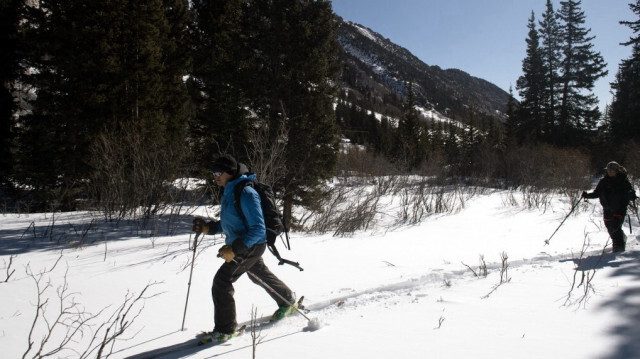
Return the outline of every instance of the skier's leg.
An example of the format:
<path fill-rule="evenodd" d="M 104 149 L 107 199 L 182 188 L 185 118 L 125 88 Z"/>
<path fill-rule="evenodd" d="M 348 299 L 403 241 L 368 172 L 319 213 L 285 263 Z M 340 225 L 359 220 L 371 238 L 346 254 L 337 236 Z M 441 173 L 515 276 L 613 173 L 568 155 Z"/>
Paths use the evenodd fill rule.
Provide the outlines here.
<path fill-rule="evenodd" d="M 295 299 L 292 292 L 288 286 L 273 274 L 263 262 L 261 257 L 250 269 L 252 273 L 275 291 L 281 296 L 289 301 L 289 303 L 293 303 Z M 261 283 L 251 276 L 250 275 L 251 280 L 258 285 L 263 287 L 280 307 L 289 305 L 281 299 L 277 294 L 271 292 L 268 288 L 264 287 Z"/>
<path fill-rule="evenodd" d="M 232 262 L 222 264 L 214 277 L 212 288 L 212 295 L 214 306 L 214 330 L 224 333 L 233 333 L 237 327 L 236 316 L 236 309 L 234 297 L 234 289 L 233 284 L 241 274 L 236 273 L 238 268 L 237 264 Z"/>
<path fill-rule="evenodd" d="M 620 215 L 614 215 L 605 217 L 604 222 L 608 232 L 612 240 L 612 246 L 614 252 L 625 251 L 625 235 L 622 229 L 622 226 L 624 222 L 624 216 Z"/>

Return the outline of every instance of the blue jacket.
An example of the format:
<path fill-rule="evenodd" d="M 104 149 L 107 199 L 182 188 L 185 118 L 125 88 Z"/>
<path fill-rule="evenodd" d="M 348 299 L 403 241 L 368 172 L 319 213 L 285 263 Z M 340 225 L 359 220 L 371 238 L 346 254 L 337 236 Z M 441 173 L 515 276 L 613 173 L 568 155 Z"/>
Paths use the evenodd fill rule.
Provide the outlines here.
<path fill-rule="evenodd" d="M 245 247 L 250 248 L 257 244 L 266 243 L 266 229 L 259 195 L 251 186 L 246 186 L 243 190 L 240 197 L 241 204 L 241 208 L 246 219 L 246 225 L 242 218 L 238 213 L 234 201 L 234 189 L 237 183 L 247 180 L 255 180 L 256 175 L 251 173 L 247 173 L 227 183 L 224 189 L 221 204 L 220 224 L 217 233 L 225 233 L 225 244 L 230 245 L 237 240 L 241 240 Z"/>

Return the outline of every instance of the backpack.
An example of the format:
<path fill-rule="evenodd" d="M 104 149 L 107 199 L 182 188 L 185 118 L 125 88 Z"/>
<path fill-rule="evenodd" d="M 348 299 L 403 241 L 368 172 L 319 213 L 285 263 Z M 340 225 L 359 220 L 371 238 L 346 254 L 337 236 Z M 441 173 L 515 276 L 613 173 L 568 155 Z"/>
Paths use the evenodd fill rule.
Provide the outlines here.
<path fill-rule="evenodd" d="M 303 270 L 298 263 L 282 258 L 275 246 L 276 238 L 284 232 L 286 239 L 286 247 L 290 250 L 288 230 L 285 226 L 283 217 L 277 206 L 274 192 L 270 186 L 263 183 L 249 180 L 238 182 L 234 189 L 234 204 L 238 213 L 247 227 L 247 223 L 241 207 L 240 195 L 246 186 L 252 186 L 259 196 L 266 229 L 267 245 L 270 251 L 279 261 L 278 265 L 288 264 L 298 268 L 301 272 Z"/>

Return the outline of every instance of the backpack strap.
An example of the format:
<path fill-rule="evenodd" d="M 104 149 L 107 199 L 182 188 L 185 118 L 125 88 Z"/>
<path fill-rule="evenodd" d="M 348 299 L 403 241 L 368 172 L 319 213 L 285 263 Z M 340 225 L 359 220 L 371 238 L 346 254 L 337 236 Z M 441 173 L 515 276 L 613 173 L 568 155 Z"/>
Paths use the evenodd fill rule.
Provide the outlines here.
<path fill-rule="evenodd" d="M 275 245 L 270 244 L 266 244 L 271 253 L 277 258 L 279 262 L 278 265 L 288 264 L 299 269 L 301 271 L 305 270 L 300 266 L 301 265 L 297 262 L 296 262 L 282 258 L 279 253 Z"/>
<path fill-rule="evenodd" d="M 234 189 L 234 205 L 236 210 L 238 214 L 241 218 L 246 228 L 248 228 L 248 224 L 245 216 L 242 210 L 241 205 L 241 195 L 245 187 L 248 186 L 254 187 L 252 181 L 248 180 L 244 180 L 237 183 Z"/>
<path fill-rule="evenodd" d="M 248 224 L 241 207 L 241 196 L 242 192 L 246 186 L 254 187 L 253 181 L 249 180 L 238 182 L 234 188 L 234 205 L 238 214 L 241 218 L 246 228 L 248 228 Z M 275 245 L 275 240 L 271 243 L 267 239 L 267 246 L 270 251 L 279 261 L 278 265 L 288 264 L 297 268 L 301 271 L 304 270 L 298 262 L 294 262 L 290 260 L 285 259 L 281 257 Z M 285 229 L 284 233 L 285 233 L 288 245 L 289 241 L 288 230 Z"/>

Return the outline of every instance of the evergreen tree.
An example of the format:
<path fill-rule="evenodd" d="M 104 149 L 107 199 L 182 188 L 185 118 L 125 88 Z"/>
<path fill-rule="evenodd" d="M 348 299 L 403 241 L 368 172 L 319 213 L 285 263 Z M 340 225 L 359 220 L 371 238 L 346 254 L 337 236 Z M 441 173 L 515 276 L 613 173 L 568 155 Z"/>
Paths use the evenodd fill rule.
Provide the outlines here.
<path fill-rule="evenodd" d="M 333 105 L 338 66 L 337 24 L 329 1 L 295 0 L 224 0 L 215 2 L 195 0 L 193 6 L 196 23 L 196 43 L 192 89 L 197 101 L 198 117 L 193 135 L 197 138 L 203 137 L 206 143 L 212 144 L 204 153 L 231 151 L 242 161 L 248 128 L 258 123 L 269 128 L 272 141 L 286 141 L 284 180 L 279 184 L 285 199 L 285 218 L 290 219 L 293 202 L 308 204 L 318 182 L 331 176 L 337 161 L 338 136 Z M 286 139 L 277 138 L 277 129 L 283 126 L 289 131 Z"/>
<path fill-rule="evenodd" d="M 132 179 L 131 188 L 138 186 L 146 203 L 158 202 L 162 184 L 172 177 L 184 157 L 183 148 L 189 114 L 186 87 L 182 79 L 188 72 L 188 61 L 181 46 L 185 43 L 188 26 L 188 1 L 152 0 L 133 2 L 122 0 L 99 2 L 42 0 L 39 7 L 32 8 L 28 19 L 30 24 L 29 43 L 33 50 L 29 58 L 31 65 L 37 70 L 27 80 L 37 91 L 37 98 L 32 102 L 33 112 L 22 119 L 20 137 L 20 168 L 23 181 L 31 185 L 41 194 L 54 195 L 66 209 L 72 207 L 74 194 L 88 178 L 105 181 L 112 174 L 103 170 L 109 153 L 91 151 L 97 138 L 108 132 L 111 142 L 118 143 L 120 136 L 136 137 L 136 144 L 125 150 L 119 149 L 124 157 L 116 163 L 133 175 L 145 174 L 137 183 Z"/>
<path fill-rule="evenodd" d="M 191 135 L 194 139 L 194 151 L 200 164 L 212 161 L 220 152 L 229 152 L 237 155 L 243 153 L 249 127 L 248 112 L 250 101 L 247 92 L 254 86 L 260 86 L 252 81 L 257 64 L 252 54 L 252 43 L 248 40 L 257 37 L 253 22 L 247 15 L 251 0 L 222 0 L 218 1 L 194 0 L 192 6 L 194 22 L 194 63 L 192 76 L 189 82 L 191 92 L 196 104 L 196 118 L 193 122 Z"/>
<path fill-rule="evenodd" d="M 446 132 L 446 137 L 444 141 L 444 149 L 448 166 L 450 166 L 451 174 L 455 176 L 455 175 L 459 175 L 460 149 L 458 138 L 459 138 L 458 127 L 453 121 L 448 121 L 445 128 Z"/>
<path fill-rule="evenodd" d="M 630 27 L 634 34 L 628 42 L 622 44 L 626 46 L 631 46 L 631 56 L 620 63 L 615 82 L 611 84 L 614 92 L 614 97 L 609 110 L 610 124 L 610 131 L 615 141 L 628 140 L 640 140 L 640 119 L 637 117 L 640 112 L 640 0 L 636 0 L 635 4 L 629 4 L 630 8 L 638 18 L 634 21 L 621 21 L 620 23 Z"/>
<path fill-rule="evenodd" d="M 19 65 L 21 54 L 19 43 L 20 38 L 19 24 L 23 12 L 24 0 L 0 0 L 0 50 L 0 95 L 0 187 L 4 186 L 9 184 L 9 179 L 13 172 L 13 158 L 12 143 L 14 123 L 14 115 L 17 108 L 16 100 L 14 95 L 15 89 L 14 87 L 18 80 L 20 70 Z"/>
<path fill-rule="evenodd" d="M 546 9 L 539 24 L 539 29 L 541 44 L 540 48 L 544 75 L 544 83 L 542 87 L 542 103 L 541 103 L 544 119 L 544 123 L 542 127 L 548 130 L 543 135 L 545 142 L 551 142 L 552 138 L 553 132 L 557 126 L 557 114 L 560 83 L 559 76 L 561 60 L 562 60 L 561 31 L 557 13 L 554 11 L 552 0 L 547 0 L 546 5 Z"/>
<path fill-rule="evenodd" d="M 309 0 L 299 1 L 281 0 L 281 13 L 299 6 L 299 19 L 295 21 L 295 26 L 279 28 L 283 32 L 280 41 L 288 41 L 291 60 L 286 83 L 280 89 L 289 88 L 280 94 L 282 102 L 285 106 L 290 138 L 287 148 L 286 162 L 288 171 L 285 183 L 285 201 L 294 199 L 294 194 L 305 202 L 305 188 L 313 188 L 322 181 L 332 176 L 337 160 L 338 139 L 333 117 L 333 100 L 336 90 L 335 86 L 338 74 L 338 58 L 339 46 L 337 42 L 337 23 L 329 0 Z M 291 218 L 290 207 L 287 207 L 287 218 Z"/>
<path fill-rule="evenodd" d="M 376 126 L 376 134 L 374 143 L 375 145 L 375 153 L 383 156 L 389 158 L 392 156 L 393 146 L 395 133 L 396 129 L 391 123 L 390 119 L 386 116 L 383 116 L 378 126 Z"/>
<path fill-rule="evenodd" d="M 405 170 L 411 170 L 418 167 L 424 157 L 421 142 L 422 131 L 418 114 L 415 108 L 415 101 L 413 89 L 413 83 L 409 83 L 408 90 L 408 95 L 404 113 L 399 121 L 398 128 L 398 139 L 396 151 L 396 158 L 399 162 L 401 167 Z"/>
<path fill-rule="evenodd" d="M 519 119 L 517 115 L 517 102 L 513 95 L 513 90 L 511 86 L 510 86 L 508 91 L 509 97 L 507 102 L 505 132 L 506 141 L 508 145 L 517 143 L 517 136 L 519 124 Z"/>
<path fill-rule="evenodd" d="M 288 129 L 285 159 L 286 170 L 281 188 L 284 194 L 285 218 L 290 221 L 293 202 L 305 205 L 313 204 L 316 186 L 332 175 L 337 162 L 338 136 L 333 107 L 339 66 L 338 60 L 337 23 L 329 0 L 267 0 L 252 2 L 247 14 L 254 36 L 250 38 L 254 64 L 252 84 L 247 90 L 251 109 L 273 129 L 283 125 Z"/>
<path fill-rule="evenodd" d="M 480 141 L 480 136 L 477 127 L 477 122 L 475 118 L 474 109 L 469 110 L 468 118 L 462 130 L 461 141 L 459 145 L 460 151 L 460 158 L 459 158 L 461 174 L 466 175 L 471 175 L 475 165 L 475 157 Z"/>
<path fill-rule="evenodd" d="M 101 24 L 97 21 L 90 22 L 84 7 L 76 1 L 69 2 L 42 0 L 37 7 L 29 8 L 27 39 L 29 53 L 27 59 L 29 66 L 36 70 L 24 77 L 26 84 L 36 90 L 37 98 L 30 103 L 33 109 L 30 114 L 21 117 L 18 136 L 20 146 L 17 153 L 18 175 L 22 183 L 29 185 L 34 189 L 40 204 L 44 205 L 49 201 L 62 199 L 67 206 L 71 206 L 73 192 L 81 179 L 88 177 L 89 136 L 96 133 L 101 126 L 94 116 L 89 115 L 90 110 L 86 104 L 93 96 L 96 87 L 90 83 L 98 56 L 90 52 L 97 40 L 96 31 Z"/>
<path fill-rule="evenodd" d="M 558 14 L 563 24 L 562 31 L 562 45 L 563 57 L 561 65 L 561 84 L 562 82 L 559 113 L 559 128 L 556 132 L 556 144 L 561 145 L 569 145 L 569 139 L 577 138 L 579 142 L 584 142 L 595 128 L 600 116 L 600 112 L 597 106 L 598 100 L 593 93 L 593 88 L 596 81 L 607 74 L 606 65 L 600 53 L 593 50 L 593 36 L 588 36 L 591 30 L 584 27 L 585 15 L 581 8 L 581 0 L 561 1 L 561 8 Z"/>
<path fill-rule="evenodd" d="M 522 63 L 522 69 L 523 75 L 517 80 L 516 87 L 518 89 L 521 100 L 519 111 L 517 115 L 520 124 L 516 136 L 519 142 L 526 140 L 531 140 L 536 142 L 542 137 L 544 122 L 543 112 L 544 84 L 545 72 L 543 64 L 543 59 L 540 47 L 539 34 L 537 30 L 534 13 L 532 12 L 528 24 L 528 32 L 526 56 Z"/>

